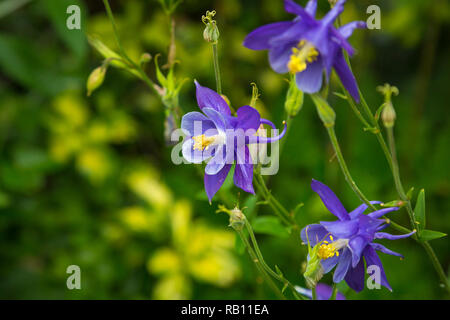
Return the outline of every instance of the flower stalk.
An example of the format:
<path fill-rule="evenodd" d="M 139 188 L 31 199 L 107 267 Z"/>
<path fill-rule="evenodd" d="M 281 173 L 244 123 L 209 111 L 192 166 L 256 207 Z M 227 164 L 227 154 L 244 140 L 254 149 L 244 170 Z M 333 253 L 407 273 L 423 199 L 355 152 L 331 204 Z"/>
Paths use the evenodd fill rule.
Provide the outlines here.
<path fill-rule="evenodd" d="M 395 141 L 393 131 L 393 127 L 387 129 L 388 140 L 390 145 L 389 148 L 382 134 L 377 120 L 373 114 L 361 91 L 359 91 L 360 98 L 362 107 L 372 126 L 372 131 L 376 136 L 381 148 L 382 149 L 391 171 L 397 193 L 401 200 L 405 202 L 405 207 L 409 217 L 412 229 L 416 228 L 414 214 L 410 200 L 405 193 L 400 177 L 399 168 L 396 156 Z M 411 237 L 418 241 L 422 246 L 426 252 L 439 278 L 446 290 L 446 291 L 450 293 L 450 285 L 442 266 L 439 261 L 431 245 L 426 241 L 421 241 L 417 234 Z M 367 122 L 362 120 L 361 114 L 345 88 L 343 88 L 350 106 L 362 123 L 367 127 Z M 391 225 L 396 229 L 402 231 L 401 229 L 407 230 L 407 229 L 394 223 L 391 220 Z M 349 67 L 351 70 L 351 65 L 347 55 L 344 51 L 344 56 Z"/>
<path fill-rule="evenodd" d="M 255 177 L 254 181 L 257 188 L 266 202 L 272 209 L 277 216 L 287 225 L 291 225 L 296 226 L 297 224 L 294 218 L 284 206 L 275 198 L 267 187 L 263 178 L 261 174 L 255 169 Z"/>

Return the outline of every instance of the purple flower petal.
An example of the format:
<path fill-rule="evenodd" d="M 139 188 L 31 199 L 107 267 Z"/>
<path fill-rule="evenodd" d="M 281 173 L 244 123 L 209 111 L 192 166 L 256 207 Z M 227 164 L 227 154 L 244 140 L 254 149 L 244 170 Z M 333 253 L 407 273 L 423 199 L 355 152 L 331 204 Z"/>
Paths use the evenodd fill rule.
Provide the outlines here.
<path fill-rule="evenodd" d="M 326 229 L 322 226 L 319 224 L 311 224 L 302 229 L 300 235 L 303 243 L 307 244 L 309 239 L 310 246 L 313 247 L 319 242 L 323 240 L 328 233 Z M 307 235 L 306 237 L 306 233 L 307 231 Z"/>
<path fill-rule="evenodd" d="M 381 281 L 378 283 L 384 286 L 391 291 L 392 291 L 392 289 L 387 280 L 382 263 L 375 251 L 375 249 L 370 246 L 366 246 L 366 249 L 365 249 L 363 254 L 365 258 L 366 262 L 368 268 L 373 265 L 378 267 L 380 271 Z M 377 279 L 378 281 L 377 277 L 374 277 L 375 282 Z"/>
<path fill-rule="evenodd" d="M 345 38 L 349 38 L 352 34 L 355 29 L 358 28 L 366 28 L 366 22 L 362 21 L 353 21 L 343 26 L 338 29 L 339 33 Z"/>
<path fill-rule="evenodd" d="M 350 218 L 353 219 L 357 218 L 360 215 L 366 210 L 367 210 L 368 206 L 367 204 L 362 204 L 359 206 L 351 212 L 349 214 Z M 383 203 L 380 201 L 370 201 L 371 204 L 378 204 Z"/>
<path fill-rule="evenodd" d="M 349 249 L 345 248 L 339 258 L 339 262 L 333 275 L 333 280 L 336 284 L 343 280 L 351 264 L 351 253 Z"/>
<path fill-rule="evenodd" d="M 311 183 L 311 188 L 317 193 L 318 193 L 322 201 L 329 211 L 333 214 L 339 219 L 344 221 L 350 219 L 347 212 L 344 207 L 340 201 L 330 188 L 324 184 L 318 181 L 313 179 Z"/>
<path fill-rule="evenodd" d="M 292 52 L 292 47 L 296 47 L 300 41 L 300 40 L 304 39 L 305 35 L 312 29 L 315 29 L 316 23 L 312 24 L 314 25 L 309 24 L 302 20 L 293 22 L 292 26 L 282 33 L 278 35 L 273 37 L 269 40 L 269 44 L 271 48 L 275 48 L 282 47 L 289 44 L 289 52 Z"/>
<path fill-rule="evenodd" d="M 399 253 L 393 251 L 378 243 L 372 243 L 371 245 L 375 250 L 380 251 L 386 254 L 397 256 L 403 258 L 403 257 L 404 256 Z"/>
<path fill-rule="evenodd" d="M 372 212 L 367 215 L 368 216 L 372 218 L 379 218 L 388 213 L 394 211 L 396 211 L 400 208 L 396 207 L 388 207 L 390 208 L 386 208 L 382 209 Z"/>
<path fill-rule="evenodd" d="M 253 178 L 253 165 L 248 147 L 244 146 L 239 148 L 236 152 L 236 164 L 234 176 L 234 182 L 236 186 L 247 192 L 254 194 L 254 189 L 252 184 Z"/>
<path fill-rule="evenodd" d="M 359 92 L 356 80 L 353 74 L 349 68 L 344 58 L 342 51 L 339 51 L 335 59 L 333 66 L 342 83 L 346 89 L 354 99 L 357 102 L 359 102 Z"/>
<path fill-rule="evenodd" d="M 206 117 L 206 116 L 199 112 L 189 112 L 182 117 L 181 126 L 182 129 L 187 132 L 190 136 L 194 136 L 204 134 L 208 130 L 216 128 L 213 122 Z"/>
<path fill-rule="evenodd" d="M 324 273 L 325 274 L 331 271 L 336 265 L 339 262 L 340 256 L 335 256 L 331 257 L 321 261 L 321 263 Z"/>
<path fill-rule="evenodd" d="M 258 130 L 261 123 L 261 119 L 260 115 L 258 111 L 252 107 L 247 105 L 242 107 L 237 110 L 237 119 L 236 128 L 239 128 L 244 130 L 245 131 L 251 129 L 252 129 L 256 132 Z"/>
<path fill-rule="evenodd" d="M 309 0 L 305 7 L 305 11 L 313 17 L 315 16 L 317 7 L 317 0 Z"/>
<path fill-rule="evenodd" d="M 287 65 L 289 61 L 290 57 L 292 53 L 292 48 L 296 46 L 297 43 L 290 42 L 290 43 L 285 44 L 280 46 L 274 47 L 269 51 L 269 62 L 273 70 L 278 73 L 284 73 L 288 72 L 288 68 Z"/>
<path fill-rule="evenodd" d="M 224 99 L 220 95 L 214 91 L 206 87 L 201 86 L 195 79 L 197 103 L 200 109 L 209 108 L 213 109 L 219 113 L 227 115 L 231 115 L 230 109 L 228 105 Z"/>
<path fill-rule="evenodd" d="M 316 286 L 316 292 L 318 301 L 319 300 L 328 300 L 331 298 L 332 292 L 333 291 L 332 287 L 322 283 L 318 283 Z M 336 300 L 345 300 L 345 296 L 339 292 L 338 292 L 336 296 Z"/>
<path fill-rule="evenodd" d="M 317 23 L 314 18 L 310 15 L 308 11 L 307 11 L 302 7 L 293 1 L 291 0 L 284 0 L 284 4 L 285 10 L 286 12 L 294 14 L 300 17 L 302 21 L 313 24 Z"/>
<path fill-rule="evenodd" d="M 265 25 L 258 28 L 249 33 L 246 37 L 243 44 L 246 47 L 253 50 L 262 50 L 271 48 L 269 42 L 272 37 L 278 36 L 284 32 L 294 24 L 292 21 L 284 21 Z"/>
<path fill-rule="evenodd" d="M 365 271 L 364 264 L 364 260 L 360 259 L 359 263 L 353 268 L 349 268 L 346 275 L 344 279 L 347 283 L 349 287 L 358 292 L 362 291 L 364 288 Z"/>
<path fill-rule="evenodd" d="M 229 127 L 228 123 L 223 115 L 214 109 L 210 108 L 205 108 L 202 110 L 209 119 L 213 122 L 217 129 L 217 130 L 225 132 L 224 131 Z"/>
<path fill-rule="evenodd" d="M 330 27 L 330 31 L 333 38 L 333 41 L 336 43 L 345 50 L 346 50 L 349 55 L 349 56 L 353 56 L 355 52 L 355 51 L 346 38 L 342 36 L 342 34 L 337 30 L 333 27 Z"/>
<path fill-rule="evenodd" d="M 205 168 L 205 173 L 209 175 L 214 175 L 218 173 L 226 164 L 229 164 L 233 161 L 227 161 L 226 148 L 224 145 L 219 145 L 216 149 L 215 155 L 209 160 Z"/>
<path fill-rule="evenodd" d="M 359 223 L 359 227 L 358 234 L 363 236 L 367 239 L 373 239 L 374 237 L 375 232 L 379 229 L 380 225 L 384 224 L 386 220 L 382 219 L 374 219 L 366 215 L 361 215 L 356 219 Z"/>
<path fill-rule="evenodd" d="M 322 85 L 323 68 L 322 63 L 322 58 L 320 57 L 315 61 L 313 63 L 309 64 L 305 70 L 296 74 L 296 83 L 298 88 L 303 91 L 307 93 L 316 93 L 321 89 Z"/>
<path fill-rule="evenodd" d="M 381 239 L 396 240 L 405 238 L 409 237 L 415 233 L 417 231 L 412 231 L 411 233 L 400 235 L 394 235 L 382 232 L 379 232 L 375 233 L 375 239 Z"/>
<path fill-rule="evenodd" d="M 199 150 L 195 150 L 193 149 L 194 141 L 191 139 L 187 139 L 183 142 L 182 149 L 182 154 L 184 158 L 188 161 L 192 163 L 200 163 L 205 160 L 211 157 L 212 155 L 213 150 L 210 149 L 201 151 Z"/>
<path fill-rule="evenodd" d="M 211 175 L 205 174 L 204 179 L 205 190 L 207 194 L 208 198 L 210 202 L 213 197 L 220 188 L 224 182 L 228 174 L 231 167 L 231 165 L 227 164 L 216 174 L 215 175 Z"/>
<path fill-rule="evenodd" d="M 368 242 L 364 237 L 360 236 L 356 236 L 349 240 L 348 246 L 351 252 L 352 256 L 352 266 L 354 269 L 359 262 L 361 258 L 362 253 L 366 246 L 367 246 Z"/>
<path fill-rule="evenodd" d="M 323 18 L 322 21 L 322 23 L 327 24 L 332 24 L 339 14 L 341 14 L 344 9 L 344 3 L 347 1 L 345 0 L 339 0 L 334 6 Z"/>
<path fill-rule="evenodd" d="M 358 231 L 358 221 L 356 220 L 349 220 L 345 221 L 335 221 L 331 222 L 327 221 L 321 221 L 320 224 L 329 232 L 334 236 L 340 238 L 349 238 L 353 235 Z"/>

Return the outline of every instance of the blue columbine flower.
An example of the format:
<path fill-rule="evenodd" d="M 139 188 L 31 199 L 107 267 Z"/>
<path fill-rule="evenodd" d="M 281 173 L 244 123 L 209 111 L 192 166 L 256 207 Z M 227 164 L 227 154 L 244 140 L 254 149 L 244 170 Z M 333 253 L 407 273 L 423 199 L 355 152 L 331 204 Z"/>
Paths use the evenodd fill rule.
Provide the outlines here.
<path fill-rule="evenodd" d="M 314 18 L 317 7 L 317 0 L 310 0 L 304 8 L 290 0 L 285 0 L 284 5 L 287 12 L 298 15 L 293 21 L 286 21 L 269 24 L 258 28 L 248 34 L 244 41 L 244 47 L 255 50 L 269 50 L 269 60 L 272 68 L 279 73 L 289 72 L 295 75 L 297 85 L 299 89 L 307 93 L 314 93 L 319 91 L 322 85 L 322 75 L 324 69 L 328 81 L 331 69 L 335 69 L 343 84 L 355 100 L 359 102 L 359 95 L 356 81 L 344 58 L 342 47 L 351 57 L 355 51 L 347 41 L 355 28 L 363 28 L 367 25 L 362 21 L 351 22 L 337 29 L 333 26 L 333 22 L 343 10 L 345 0 L 340 0 L 320 21 Z"/>
<path fill-rule="evenodd" d="M 384 253 L 401 257 L 402 255 L 392 251 L 378 243 L 374 243 L 374 239 L 384 239 L 395 240 L 411 236 L 415 231 L 402 235 L 392 235 L 381 231 L 389 225 L 386 219 L 378 219 L 385 214 L 399 209 L 396 207 L 384 208 L 365 215 L 362 213 L 369 207 L 363 203 L 353 211 L 348 213 L 332 190 L 321 182 L 313 180 L 311 184 L 312 189 L 317 193 L 328 210 L 337 217 L 340 221 L 324 222 L 309 225 L 300 232 L 303 243 L 309 242 L 312 247 L 321 242 L 318 255 L 322 260 L 323 272 L 327 273 L 337 266 L 332 279 L 336 284 L 344 279 L 351 288 L 358 292 L 364 288 L 364 276 L 365 271 L 363 257 L 366 262 L 367 266 L 375 265 L 380 268 L 380 284 L 392 291 L 387 279 L 381 261 L 375 251 L 380 251 Z M 374 205 L 380 201 L 372 201 Z"/>
<path fill-rule="evenodd" d="M 270 143 L 281 139 L 286 131 L 286 125 L 284 121 L 284 130 L 280 135 L 268 138 L 256 135 L 257 131 L 262 124 L 268 124 L 275 130 L 274 124 L 268 120 L 261 118 L 257 110 L 249 106 L 243 106 L 236 111 L 237 117 L 232 116 L 227 102 L 218 94 L 214 91 L 201 85 L 195 80 L 197 102 L 202 112 L 189 112 L 182 117 L 181 127 L 188 137 L 183 143 L 182 150 L 183 157 L 190 162 L 199 163 L 209 159 L 205 169 L 204 183 L 206 192 L 210 201 L 223 184 L 233 163 L 237 163 L 234 174 L 234 182 L 236 186 L 249 193 L 254 193 L 252 182 L 253 178 L 253 164 L 247 144 L 256 143 Z"/>

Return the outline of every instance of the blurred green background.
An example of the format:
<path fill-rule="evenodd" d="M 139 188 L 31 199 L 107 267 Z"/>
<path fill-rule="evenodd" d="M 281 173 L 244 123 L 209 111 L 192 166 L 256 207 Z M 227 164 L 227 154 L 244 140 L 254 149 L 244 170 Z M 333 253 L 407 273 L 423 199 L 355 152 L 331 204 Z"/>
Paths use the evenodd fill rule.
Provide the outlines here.
<path fill-rule="evenodd" d="M 142 82 L 121 70 L 109 68 L 104 84 L 88 98 L 85 91 L 86 80 L 91 71 L 101 64 L 102 57 L 88 45 L 85 34 L 94 34 L 113 49 L 117 49 L 110 24 L 101 1 L 59 0 L 2 0 L 0 4 L 0 299 L 179 299 L 256 299 L 273 298 L 231 229 L 226 214 L 215 214 L 220 198 L 230 205 L 236 203 L 239 190 L 228 181 L 210 206 L 206 200 L 202 179 L 193 165 L 173 165 L 170 159 L 171 148 L 164 143 L 164 108 L 159 98 Z M 382 96 L 374 89 L 387 81 L 400 89 L 400 96 L 393 98 L 398 117 L 395 127 L 401 172 L 405 188 L 426 189 L 428 228 L 448 233 L 450 229 L 449 194 L 450 127 L 448 120 L 448 106 L 450 75 L 450 7 L 448 1 L 397 0 L 393 1 L 348 0 L 342 18 L 343 23 L 356 19 L 366 20 L 366 7 L 375 3 L 381 7 L 381 30 L 356 30 L 350 41 L 358 51 L 352 62 L 360 86 L 373 110 L 382 104 Z M 293 18 L 283 10 L 282 1 L 184 0 L 173 14 L 176 24 L 176 78 L 190 78 L 181 90 L 180 105 L 183 113 L 197 109 L 193 78 L 205 86 L 215 88 L 211 48 L 203 39 L 201 16 L 208 10 L 215 9 L 220 32 L 219 53 L 224 91 L 235 108 L 248 104 L 251 97 L 251 81 L 258 85 L 261 95 L 257 105 L 263 116 L 281 126 L 287 83 L 284 76 L 270 70 L 266 52 L 251 51 L 241 46 L 245 35 L 259 25 Z M 300 225 L 333 218 L 310 188 L 311 178 L 323 181 L 335 191 L 349 211 L 360 204 L 343 179 L 326 134 L 308 97 L 302 109 L 293 122 L 282 154 L 279 173 L 269 178 L 269 185 L 276 197 L 289 208 L 305 203 L 298 216 Z M 388 201 L 397 199 L 389 168 L 374 135 L 365 131 L 346 103 L 331 94 L 330 101 L 337 113 L 337 134 L 352 174 L 363 191 L 372 199 Z M 365 290 L 361 293 L 345 292 L 350 299 L 446 299 L 431 264 L 422 248 L 411 239 L 386 242 L 388 247 L 405 255 L 405 260 L 380 254 L 393 290 Z M 137 62 L 142 52 L 161 53 L 160 63 L 166 63 L 170 35 L 168 20 L 157 0 L 110 1 L 126 51 Z M 298 231 L 270 236 L 262 230 L 257 236 L 266 260 L 271 266 L 277 264 L 291 282 L 305 287 L 302 271 L 306 249 L 300 242 Z M 241 191 L 239 201 L 249 218 L 273 214 L 269 207 L 256 205 L 256 198 Z M 72 4 L 81 5 L 82 31 L 68 30 L 66 26 L 66 7 Z M 450 261 L 449 239 L 443 238 L 431 242 L 447 273 Z M 68 290 L 66 268 L 74 264 L 81 267 L 81 290 Z M 401 210 L 389 216 L 407 227 L 408 221 L 406 211 Z M 319 0 L 319 15 L 329 10 L 328 1 Z M 149 76 L 156 81 L 152 61 L 147 68 Z M 331 90 L 338 90 L 336 79 L 332 77 Z M 328 274 L 322 281 L 332 283 Z"/>

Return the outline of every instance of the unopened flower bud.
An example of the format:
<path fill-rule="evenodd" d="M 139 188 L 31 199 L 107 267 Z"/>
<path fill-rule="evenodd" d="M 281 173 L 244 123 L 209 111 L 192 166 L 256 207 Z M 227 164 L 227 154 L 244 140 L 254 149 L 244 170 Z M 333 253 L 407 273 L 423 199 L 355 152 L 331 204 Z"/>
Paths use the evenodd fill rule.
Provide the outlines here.
<path fill-rule="evenodd" d="M 149 62 L 152 58 L 151 54 L 147 53 L 143 53 L 140 58 L 140 65 L 142 65 Z"/>
<path fill-rule="evenodd" d="M 383 86 L 379 86 L 378 85 L 377 90 L 384 95 L 384 105 L 382 109 L 381 118 L 385 127 L 387 128 L 391 128 L 394 126 L 396 118 L 396 113 L 391 101 L 392 95 L 398 96 L 399 92 L 398 88 L 387 83 L 386 82 Z"/>
<path fill-rule="evenodd" d="M 87 96 L 90 96 L 94 90 L 95 90 L 102 85 L 106 73 L 107 67 L 103 65 L 99 67 L 98 67 L 92 71 L 88 78 L 87 83 Z"/>
<path fill-rule="evenodd" d="M 215 21 L 213 22 L 208 24 L 205 28 L 203 34 L 204 39 L 208 42 L 214 43 L 218 41 L 220 34 L 219 32 L 216 24 Z"/>
<path fill-rule="evenodd" d="M 381 114 L 381 118 L 383 123 L 386 128 L 390 128 L 394 126 L 396 118 L 396 113 L 391 102 L 390 101 L 386 103 L 383 109 Z"/>
<path fill-rule="evenodd" d="M 216 24 L 216 21 L 212 19 L 215 16 L 216 12 L 215 10 L 212 11 L 208 11 L 205 13 L 207 14 L 202 16 L 202 20 L 206 27 L 205 28 L 203 34 L 204 39 L 208 42 L 215 43 L 218 41 L 220 34 Z"/>
<path fill-rule="evenodd" d="M 235 207 L 234 209 L 230 210 L 229 215 L 229 219 L 230 225 L 233 229 L 237 231 L 241 231 L 244 227 L 245 225 L 245 221 L 246 217 L 245 216 L 239 208 Z"/>
<path fill-rule="evenodd" d="M 330 128 L 328 127 L 333 127 L 335 123 L 336 115 L 334 111 L 329 105 L 327 101 L 320 96 L 316 94 L 312 94 L 311 97 L 315 105 L 320 118 L 322 121 L 325 127 Z"/>
<path fill-rule="evenodd" d="M 296 116 L 301 109 L 303 105 L 303 100 L 304 96 L 303 91 L 299 90 L 295 82 L 295 79 L 292 79 L 290 82 L 288 91 L 287 92 L 285 104 L 285 109 L 287 113 L 290 117 L 292 117 Z"/>

